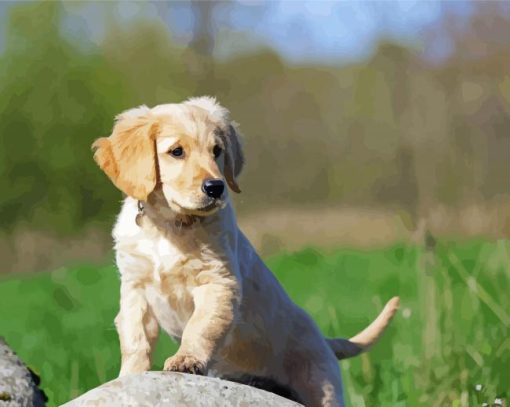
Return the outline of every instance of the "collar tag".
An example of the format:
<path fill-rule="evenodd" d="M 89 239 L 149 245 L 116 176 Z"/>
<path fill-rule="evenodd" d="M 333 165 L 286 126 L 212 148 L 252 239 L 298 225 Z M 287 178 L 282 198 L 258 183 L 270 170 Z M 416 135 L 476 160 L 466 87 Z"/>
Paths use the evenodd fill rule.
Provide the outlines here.
<path fill-rule="evenodd" d="M 137 203 L 138 211 L 139 213 L 143 213 L 144 211 L 144 206 L 142 202 L 143 201 L 138 201 Z"/>
<path fill-rule="evenodd" d="M 135 218 L 135 222 L 140 228 L 141 226 L 141 225 L 144 213 L 144 207 L 142 202 L 140 201 L 137 202 L 138 212 Z"/>

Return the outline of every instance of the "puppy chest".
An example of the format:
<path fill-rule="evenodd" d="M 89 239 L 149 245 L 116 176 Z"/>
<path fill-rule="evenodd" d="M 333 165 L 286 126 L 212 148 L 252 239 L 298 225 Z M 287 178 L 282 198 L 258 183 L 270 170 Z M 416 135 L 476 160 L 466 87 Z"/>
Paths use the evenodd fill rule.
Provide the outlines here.
<path fill-rule="evenodd" d="M 140 255 L 149 260 L 152 265 L 152 270 L 154 273 L 154 279 L 160 280 L 160 274 L 168 274 L 178 267 L 185 259 L 184 253 L 176 247 L 167 239 L 163 237 L 153 238 L 155 237 L 145 237 L 138 240 L 136 247 L 136 250 Z"/>
<path fill-rule="evenodd" d="M 161 328 L 173 337 L 180 338 L 185 327 L 194 309 L 193 300 L 190 294 L 183 289 L 179 289 L 179 287 L 172 287 L 172 289 L 163 289 L 157 285 L 154 284 L 150 285 L 146 285 L 145 290 L 146 299 Z"/>
<path fill-rule="evenodd" d="M 162 328 L 171 336 L 180 337 L 194 309 L 192 291 L 196 286 L 196 277 L 202 268 L 202 263 L 199 258 L 182 252 L 165 239 L 158 239 L 144 242 L 140 242 L 139 248 L 150 260 L 151 265 L 150 278 L 145 281 L 145 293 L 147 301 Z"/>

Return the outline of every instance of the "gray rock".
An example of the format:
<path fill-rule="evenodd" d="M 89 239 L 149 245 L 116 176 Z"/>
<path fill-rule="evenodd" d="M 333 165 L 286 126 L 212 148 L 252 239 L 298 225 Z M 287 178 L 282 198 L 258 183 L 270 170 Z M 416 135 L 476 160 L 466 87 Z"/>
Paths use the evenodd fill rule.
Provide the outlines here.
<path fill-rule="evenodd" d="M 38 387 L 38 378 L 30 371 L 10 348 L 2 337 L 0 337 L 0 407 L 20 407 L 41 407 L 45 405 L 45 398 L 44 394 Z"/>
<path fill-rule="evenodd" d="M 253 407 L 258 406 L 269 407 L 295 407 L 301 405 L 271 393 L 248 386 L 215 378 L 181 373 L 167 372 L 146 372 L 141 374 L 130 375 L 110 381 L 65 404 L 64 407 L 107 406 L 137 407 L 170 406 L 208 407 L 220 406 L 225 407 Z"/>

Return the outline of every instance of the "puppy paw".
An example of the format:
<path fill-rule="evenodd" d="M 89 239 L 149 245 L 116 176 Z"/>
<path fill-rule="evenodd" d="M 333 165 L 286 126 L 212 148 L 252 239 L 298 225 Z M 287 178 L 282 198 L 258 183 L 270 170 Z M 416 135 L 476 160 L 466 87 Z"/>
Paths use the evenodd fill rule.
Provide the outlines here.
<path fill-rule="evenodd" d="M 193 356 L 188 354 L 183 354 L 181 355 L 177 354 L 165 360 L 164 366 L 164 370 L 171 371 L 201 375 L 205 374 L 205 364 Z"/>

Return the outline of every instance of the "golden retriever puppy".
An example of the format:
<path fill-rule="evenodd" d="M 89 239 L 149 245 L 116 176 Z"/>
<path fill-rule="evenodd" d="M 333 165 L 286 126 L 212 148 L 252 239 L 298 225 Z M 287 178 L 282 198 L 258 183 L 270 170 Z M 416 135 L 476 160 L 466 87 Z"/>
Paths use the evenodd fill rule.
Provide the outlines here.
<path fill-rule="evenodd" d="M 115 320 L 120 340 L 122 359 L 120 376 L 151 369 L 151 356 L 160 328 L 180 343 L 179 350 L 164 363 L 165 370 L 213 375 L 243 381 L 242 377 L 253 377 L 260 381 L 269 380 L 288 389 L 306 406 L 343 406 L 341 377 L 337 359 L 353 356 L 372 345 L 382 333 L 398 307 L 398 298 L 391 299 L 376 320 L 360 334 L 350 339 L 326 339 L 309 316 L 290 299 L 238 227 L 227 191 L 227 184 L 233 192 L 240 192 L 237 179 L 244 162 L 238 132 L 227 110 L 210 97 L 199 97 L 177 104 L 167 104 L 149 108 L 143 105 L 118 115 L 111 136 L 95 140 L 95 161 L 116 186 L 127 195 L 113 231 L 117 263 L 121 277 L 120 310 Z"/>

